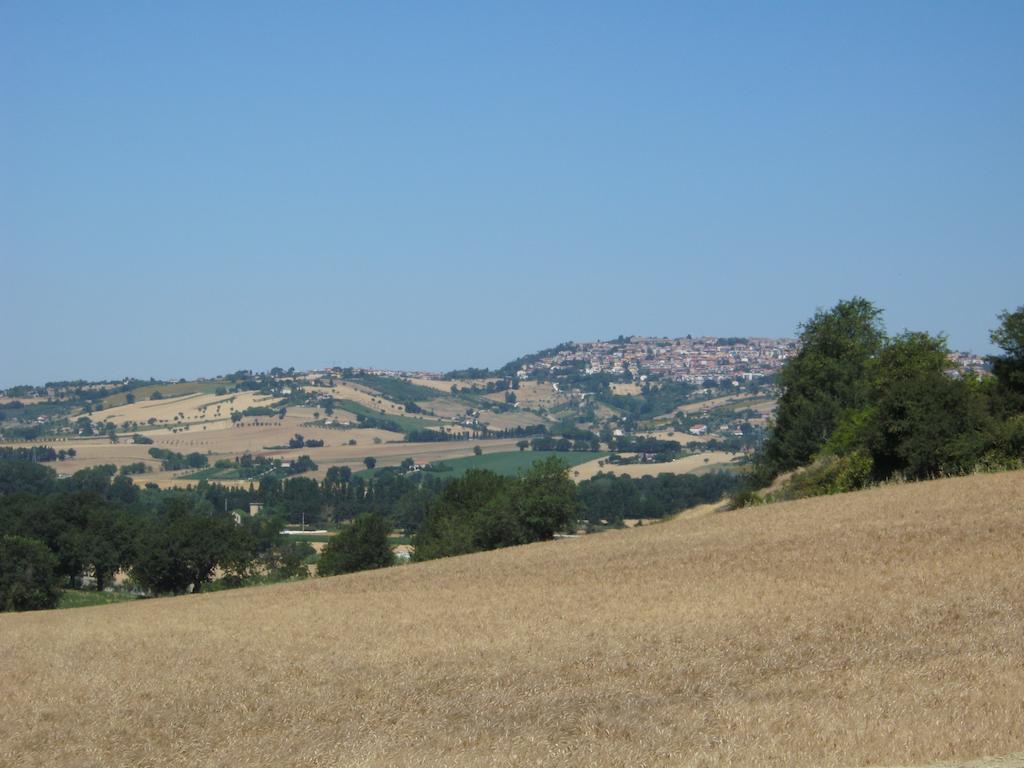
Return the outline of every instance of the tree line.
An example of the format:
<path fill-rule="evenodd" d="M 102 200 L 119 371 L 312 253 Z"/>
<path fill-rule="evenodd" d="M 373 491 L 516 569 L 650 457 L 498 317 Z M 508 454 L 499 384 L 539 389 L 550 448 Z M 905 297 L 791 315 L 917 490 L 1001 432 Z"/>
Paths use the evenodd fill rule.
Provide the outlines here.
<path fill-rule="evenodd" d="M 806 468 L 790 483 L 793 492 L 803 495 L 851 490 L 894 478 L 917 480 L 984 469 L 1018 468 L 1024 464 L 1024 307 L 1001 313 L 990 340 L 1002 351 L 987 358 L 992 374 L 981 376 L 960 369 L 952 361 L 945 336 L 910 330 L 890 337 L 884 330 L 881 310 L 865 298 L 855 297 L 818 312 L 801 326 L 801 351 L 781 368 L 778 380 L 782 391 L 773 427 L 757 456 L 749 492 L 768 484 L 781 473 Z"/>
<path fill-rule="evenodd" d="M 149 594 L 177 594 L 205 589 L 217 568 L 225 574 L 218 584 L 240 584 L 254 578 L 288 578 L 305 573 L 303 559 L 311 554 L 306 545 L 290 543 L 279 532 L 289 523 L 340 525 L 341 531 L 332 541 L 320 572 L 326 575 L 391 563 L 387 533 L 398 528 L 415 537 L 416 559 L 422 560 L 548 539 L 560 531 L 574 531 L 581 520 L 591 525 L 616 525 L 629 516 L 661 517 L 689 505 L 706 501 L 728 489 L 728 479 L 714 476 L 684 480 L 645 478 L 637 480 L 602 475 L 576 486 L 569 478 L 568 466 L 551 456 L 518 477 L 506 477 L 484 470 L 471 470 L 457 480 L 424 473 L 405 475 L 388 467 L 371 478 L 358 477 L 347 467 L 330 467 L 322 483 L 307 477 L 281 478 L 272 473 L 243 489 L 202 481 L 183 490 L 162 490 L 150 485 L 140 488 L 112 465 L 92 467 L 60 480 L 51 468 L 32 461 L 0 460 L 0 527 L 4 557 L 0 561 L 0 607 L 6 610 L 52 607 L 64 587 L 82 583 L 83 577 L 98 590 L 107 587 L 116 572 L 123 571 Z M 247 514 L 252 502 L 263 506 L 256 516 Z"/>
<path fill-rule="evenodd" d="M 215 568 L 222 568 L 229 579 L 239 579 L 256 571 L 263 573 L 297 571 L 302 552 L 280 539 L 283 520 L 271 514 L 258 517 L 242 516 L 240 524 L 228 511 L 218 510 L 200 490 L 168 491 L 137 488 L 127 476 L 114 476 L 112 466 L 93 467 L 59 481 L 51 469 L 32 462 L 0 460 L 0 546 L 0 607 L 7 610 L 53 607 L 63 586 L 75 586 L 85 576 L 101 591 L 119 570 L 126 570 L 140 587 L 155 594 L 198 591 L 211 579 Z"/>

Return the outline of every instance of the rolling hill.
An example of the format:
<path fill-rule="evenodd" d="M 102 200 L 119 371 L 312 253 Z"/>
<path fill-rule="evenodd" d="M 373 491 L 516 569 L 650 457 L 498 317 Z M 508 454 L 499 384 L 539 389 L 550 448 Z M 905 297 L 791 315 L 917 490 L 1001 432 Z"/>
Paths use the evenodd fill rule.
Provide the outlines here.
<path fill-rule="evenodd" d="M 853 766 L 915 764 L 1007 754 L 1024 747 L 1024 472 L 904 485 L 717 514 L 704 509 L 664 524 L 347 576 L 268 587 L 65 611 L 1 615 L 0 764 L 21 766 L 554 765 L 577 766 Z"/>

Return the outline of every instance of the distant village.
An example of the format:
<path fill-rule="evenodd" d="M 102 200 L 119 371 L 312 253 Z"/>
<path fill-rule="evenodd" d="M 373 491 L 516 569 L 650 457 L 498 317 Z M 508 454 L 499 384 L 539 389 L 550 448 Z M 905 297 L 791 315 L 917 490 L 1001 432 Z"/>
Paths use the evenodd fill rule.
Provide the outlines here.
<path fill-rule="evenodd" d="M 772 377 L 777 374 L 785 362 L 800 351 L 800 340 L 792 338 L 688 336 L 677 338 L 636 336 L 620 337 L 613 340 L 564 343 L 550 353 L 538 353 L 516 371 L 517 379 L 528 380 L 538 372 L 557 373 L 561 369 L 577 368 L 587 375 L 602 373 L 625 376 L 641 382 L 649 378 L 666 379 L 697 385 L 751 382 Z M 984 357 L 970 352 L 952 351 L 948 357 L 961 374 L 989 375 L 990 369 Z M 436 372 L 358 368 L 362 372 L 385 375 L 441 379 L 444 375 Z"/>
<path fill-rule="evenodd" d="M 720 383 L 730 380 L 751 381 L 775 375 L 787 359 L 795 355 L 799 349 L 796 339 L 693 337 L 675 338 L 631 336 L 610 341 L 580 342 L 572 348 L 541 359 L 520 371 L 520 377 L 528 377 L 531 371 L 539 368 L 556 369 L 563 366 L 585 363 L 585 374 L 609 373 L 615 375 L 625 374 L 644 381 L 650 375 L 698 385 L 710 380 Z"/>

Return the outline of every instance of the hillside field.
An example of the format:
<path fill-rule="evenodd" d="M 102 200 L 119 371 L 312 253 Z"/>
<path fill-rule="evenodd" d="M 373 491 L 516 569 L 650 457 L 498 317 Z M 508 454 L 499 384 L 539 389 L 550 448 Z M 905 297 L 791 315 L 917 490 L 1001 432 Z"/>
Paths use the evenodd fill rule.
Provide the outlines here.
<path fill-rule="evenodd" d="M 893 766 L 1007 754 L 1024 749 L 1024 472 L 910 484 L 725 513 L 695 511 L 663 524 L 347 576 L 260 588 L 61 611 L 1 615 L 0 764 L 24 766 L 521 766 Z"/>
<path fill-rule="evenodd" d="M 638 478 L 648 476 L 655 477 L 662 473 L 675 474 L 700 474 L 711 471 L 726 471 L 736 467 L 735 461 L 739 456 L 721 451 L 713 451 L 682 457 L 669 462 L 634 464 L 612 464 L 596 458 L 573 468 L 573 478 L 578 481 L 589 479 L 601 472 Z M 634 454 L 623 454 L 629 456 Z"/>
<path fill-rule="evenodd" d="M 534 463 L 553 456 L 572 467 L 609 455 L 605 452 L 566 452 L 544 451 L 516 451 L 485 452 L 479 456 L 474 455 L 443 460 L 444 465 L 450 468 L 450 471 L 439 472 L 439 476 L 446 478 L 459 478 L 469 469 L 489 470 L 503 476 L 514 476 L 531 468 Z M 364 476 L 368 474 L 366 470 L 356 473 Z"/>

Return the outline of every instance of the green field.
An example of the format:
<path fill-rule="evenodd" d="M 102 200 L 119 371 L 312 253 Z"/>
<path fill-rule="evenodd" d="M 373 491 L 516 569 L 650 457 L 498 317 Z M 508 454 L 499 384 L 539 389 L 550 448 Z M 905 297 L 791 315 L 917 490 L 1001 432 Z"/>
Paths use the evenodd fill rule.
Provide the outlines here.
<path fill-rule="evenodd" d="M 603 458 L 610 454 L 603 452 L 510 451 L 512 452 L 486 453 L 482 455 L 446 460 L 442 465 L 451 469 L 440 474 L 445 477 L 461 477 L 468 469 L 483 469 L 507 476 L 513 476 L 530 469 L 534 462 L 553 456 L 557 457 L 572 467 L 596 459 Z"/>
<path fill-rule="evenodd" d="M 91 590 L 63 589 L 57 608 L 74 608 L 104 605 L 137 599 L 135 595 L 119 592 L 100 592 Z"/>

